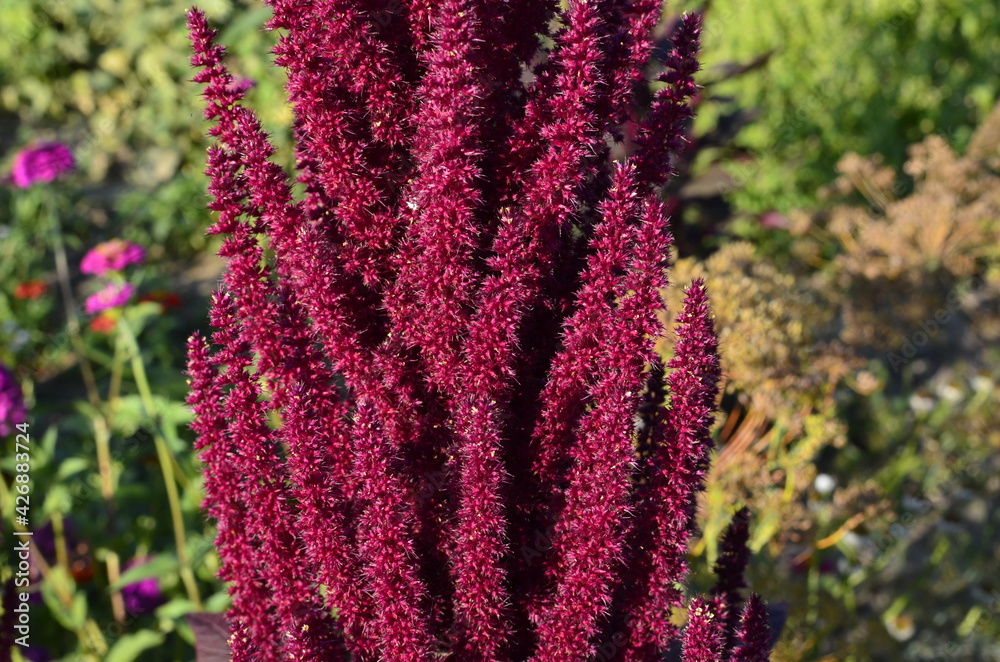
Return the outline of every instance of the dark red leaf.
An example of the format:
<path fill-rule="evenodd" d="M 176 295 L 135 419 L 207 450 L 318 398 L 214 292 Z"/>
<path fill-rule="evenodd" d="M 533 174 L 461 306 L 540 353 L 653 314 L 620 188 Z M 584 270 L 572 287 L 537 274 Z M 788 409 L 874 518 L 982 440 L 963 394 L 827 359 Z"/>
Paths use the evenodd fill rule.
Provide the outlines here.
<path fill-rule="evenodd" d="M 229 625 L 224 614 L 210 613 L 192 613 L 188 615 L 188 622 L 195 635 L 196 662 L 229 662 L 231 658 L 228 642 L 230 631 Z"/>

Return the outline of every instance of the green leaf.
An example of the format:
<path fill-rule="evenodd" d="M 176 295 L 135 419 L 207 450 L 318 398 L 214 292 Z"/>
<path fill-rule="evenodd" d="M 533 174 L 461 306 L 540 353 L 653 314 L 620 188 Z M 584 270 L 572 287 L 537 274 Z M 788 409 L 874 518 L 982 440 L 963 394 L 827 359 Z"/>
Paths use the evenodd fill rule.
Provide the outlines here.
<path fill-rule="evenodd" d="M 75 583 L 71 576 L 60 566 L 53 566 L 46 579 L 41 585 L 42 597 L 50 612 L 59 624 L 71 631 L 75 632 L 83 626 L 86 620 L 87 609 L 86 596 L 82 593 L 77 593 Z M 69 606 L 63 602 L 60 596 L 68 596 L 70 601 Z"/>
<path fill-rule="evenodd" d="M 139 659 L 140 654 L 149 649 L 162 645 L 166 639 L 162 633 L 151 630 L 143 630 L 135 633 L 125 635 L 109 650 L 103 662 L 130 662 Z"/>
<path fill-rule="evenodd" d="M 227 591 L 223 590 L 216 593 L 209 597 L 205 601 L 205 609 L 211 612 L 224 612 L 228 610 L 232 602 L 232 598 Z"/>
<path fill-rule="evenodd" d="M 40 446 L 42 453 L 38 452 L 37 446 L 32 461 L 34 468 L 39 468 L 47 464 L 50 458 L 54 456 L 56 442 L 58 435 L 58 428 L 51 426 L 46 429 Z"/>
<path fill-rule="evenodd" d="M 245 11 L 238 15 L 221 34 L 218 41 L 223 44 L 235 44 L 260 30 L 260 26 L 270 18 L 271 10 L 267 7 L 260 7 L 253 11 Z"/>
<path fill-rule="evenodd" d="M 178 572 L 179 564 L 175 556 L 168 554 L 160 554 L 144 564 L 133 567 L 126 572 L 115 582 L 108 587 L 109 592 L 119 591 L 124 587 L 151 577 L 157 577 Z"/>
<path fill-rule="evenodd" d="M 72 605 L 69 611 L 69 621 L 72 625 L 72 629 L 77 630 L 81 629 L 85 624 L 87 617 L 87 604 L 86 595 L 80 591 L 73 598 Z"/>
<path fill-rule="evenodd" d="M 177 432 L 177 426 L 171 421 L 164 419 L 161 428 L 163 434 L 163 438 L 171 452 L 176 455 L 183 453 L 187 449 L 188 445 L 181 439 Z"/>
<path fill-rule="evenodd" d="M 142 302 L 126 307 L 124 314 L 131 327 L 137 338 L 152 319 L 157 319 L 161 315 L 162 307 L 159 303 L 153 302 Z"/>
<path fill-rule="evenodd" d="M 78 457 L 70 457 L 63 461 L 60 465 L 56 473 L 56 478 L 60 480 L 67 478 L 90 468 L 91 464 L 89 459 Z"/>
<path fill-rule="evenodd" d="M 194 418 L 192 410 L 186 403 L 167 399 L 165 399 L 157 403 L 160 412 L 165 423 L 170 423 L 176 425 L 183 425 L 191 422 Z"/>
<path fill-rule="evenodd" d="M 114 414 L 111 418 L 110 424 L 113 431 L 124 436 L 135 434 L 139 427 L 146 419 L 141 398 L 137 393 L 118 398 L 115 402 Z"/>
<path fill-rule="evenodd" d="M 156 609 L 156 615 L 158 619 L 174 620 L 184 616 L 198 609 L 194 602 L 185 598 L 178 598 L 167 603 Z"/>
<path fill-rule="evenodd" d="M 45 491 L 44 500 L 42 506 L 42 513 L 43 517 L 47 518 L 54 513 L 66 514 L 72 511 L 73 502 L 73 498 L 67 485 L 63 484 L 51 484 Z"/>

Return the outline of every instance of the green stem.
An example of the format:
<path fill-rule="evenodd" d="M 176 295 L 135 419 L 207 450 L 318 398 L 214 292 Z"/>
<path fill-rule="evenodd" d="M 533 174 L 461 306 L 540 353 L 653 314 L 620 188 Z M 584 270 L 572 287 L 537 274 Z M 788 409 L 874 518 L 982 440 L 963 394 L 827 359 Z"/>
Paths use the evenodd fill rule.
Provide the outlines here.
<path fill-rule="evenodd" d="M 87 356 L 81 333 L 76 301 L 73 293 L 65 247 L 58 217 L 53 209 L 51 199 L 44 203 L 52 230 L 52 239 L 58 277 L 63 297 L 68 330 L 74 350 L 78 360 L 89 400 L 95 411 L 93 420 L 102 495 L 109 508 L 109 522 L 114 520 L 112 473 L 110 455 L 110 434 L 107 420 L 101 413 L 101 399 L 94 372 Z"/>
<path fill-rule="evenodd" d="M 112 468 L 110 449 L 110 431 L 105 418 L 98 415 L 94 417 L 92 421 L 96 444 L 98 464 L 102 495 L 107 504 L 112 522 L 115 514 L 113 500 L 114 492 Z"/>
<path fill-rule="evenodd" d="M 71 574 L 70 564 L 69 563 L 67 545 L 64 528 L 64 522 L 62 516 L 59 512 L 54 512 L 51 517 L 55 542 L 55 548 L 57 564 L 63 567 L 67 574 Z"/>
<path fill-rule="evenodd" d="M 112 516 L 108 521 L 114 521 L 113 498 L 114 489 L 110 448 L 110 432 L 109 425 L 113 425 L 120 389 L 124 364 L 126 359 L 123 345 L 120 335 L 116 337 L 114 355 L 111 367 L 111 374 L 106 406 L 106 418 L 95 418 L 93 422 L 101 482 L 102 494 L 110 507 Z"/>
<path fill-rule="evenodd" d="M 92 367 L 86 355 L 85 348 L 80 331 L 80 325 L 75 298 L 73 294 L 69 273 L 68 263 L 60 223 L 49 202 L 46 206 L 51 226 L 57 273 L 63 297 L 69 335 L 78 359 L 90 403 L 95 409 L 100 409 L 100 396 Z"/>
<path fill-rule="evenodd" d="M 118 327 L 130 352 L 132 369 L 146 415 L 153 424 L 154 441 L 166 488 L 180 567 L 180 573 L 190 598 L 199 611 L 203 608 L 186 546 L 186 535 L 175 473 L 173 457 L 155 418 L 155 406 L 136 337 L 126 319 L 119 319 Z"/>
<path fill-rule="evenodd" d="M 125 353 L 122 340 L 120 335 L 116 335 L 115 339 L 114 354 L 111 369 L 111 373 L 108 391 L 107 402 L 107 408 L 109 417 L 113 419 L 117 407 L 121 384 L 124 364 L 126 360 Z"/>

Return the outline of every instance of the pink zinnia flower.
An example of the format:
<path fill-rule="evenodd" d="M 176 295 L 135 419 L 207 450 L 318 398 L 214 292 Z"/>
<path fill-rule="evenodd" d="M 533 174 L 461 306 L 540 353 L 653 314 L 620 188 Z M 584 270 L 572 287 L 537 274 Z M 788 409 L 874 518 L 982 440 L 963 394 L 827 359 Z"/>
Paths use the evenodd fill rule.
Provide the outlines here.
<path fill-rule="evenodd" d="M 82 273 L 89 274 L 102 275 L 110 271 L 119 271 L 129 265 L 140 263 L 144 259 L 145 251 L 142 247 L 127 241 L 119 239 L 114 239 L 97 245 L 84 256 L 80 268 Z"/>
<path fill-rule="evenodd" d="M 47 143 L 32 147 L 26 148 L 16 153 L 13 164 L 11 176 L 15 184 L 21 188 L 27 188 L 38 182 L 51 182 L 61 173 L 71 170 L 75 167 L 75 161 L 68 147 L 60 143 Z"/>
<path fill-rule="evenodd" d="M 105 310 L 121 306 L 128 302 L 135 290 L 134 286 L 128 283 L 122 284 L 108 283 L 103 289 L 87 298 L 85 305 L 85 309 L 88 314 L 95 314 Z"/>

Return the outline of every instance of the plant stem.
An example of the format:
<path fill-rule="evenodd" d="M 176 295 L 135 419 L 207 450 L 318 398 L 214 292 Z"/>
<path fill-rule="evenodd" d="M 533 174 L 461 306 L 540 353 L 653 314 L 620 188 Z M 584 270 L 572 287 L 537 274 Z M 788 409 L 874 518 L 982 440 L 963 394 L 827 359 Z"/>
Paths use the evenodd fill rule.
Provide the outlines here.
<path fill-rule="evenodd" d="M 102 496 L 106 502 L 112 517 L 114 514 L 113 496 L 114 494 L 110 450 L 110 434 L 105 417 L 95 416 L 92 420 L 96 444 Z"/>
<path fill-rule="evenodd" d="M 175 474 L 173 457 L 165 441 L 159 425 L 155 418 L 155 406 L 137 340 L 127 320 L 123 317 L 119 322 L 118 327 L 130 352 L 133 374 L 138 388 L 145 413 L 152 423 L 154 441 L 166 488 L 180 567 L 180 573 L 189 597 L 199 610 L 203 608 L 187 551 L 185 530 Z"/>
<path fill-rule="evenodd" d="M 57 564 L 61 566 L 66 570 L 67 574 L 71 574 L 68 556 L 67 545 L 65 536 L 64 523 L 61 513 L 55 511 L 51 517 L 55 542 L 55 549 Z"/>
<path fill-rule="evenodd" d="M 107 398 L 107 409 L 109 417 L 113 419 L 117 407 L 117 403 L 120 393 L 123 369 L 126 358 L 122 340 L 120 335 L 116 335 L 115 339 L 114 354 L 111 367 L 111 373 Z"/>
<path fill-rule="evenodd" d="M 76 354 L 80 363 L 80 367 L 90 403 L 96 408 L 100 409 L 100 396 L 92 367 L 87 357 L 81 335 L 76 303 L 70 280 L 68 262 L 59 221 L 49 203 L 47 207 L 52 233 L 57 273 L 62 293 L 67 321 L 67 329 Z"/>
<path fill-rule="evenodd" d="M 120 577 L 120 562 L 117 554 L 109 550 L 106 557 L 106 564 L 108 572 L 109 584 L 115 585 Z M 125 619 L 125 611 L 122 592 L 117 590 L 111 594 L 112 609 L 116 622 L 123 623 Z"/>
<path fill-rule="evenodd" d="M 96 411 L 92 421 L 95 435 L 102 496 L 107 503 L 110 510 L 109 521 L 113 521 L 113 487 L 111 477 L 111 464 L 109 447 L 110 437 L 107 420 L 101 414 L 101 400 L 93 369 L 87 357 L 81 334 L 77 307 L 70 280 L 68 262 L 60 224 L 51 202 L 46 202 L 45 207 L 48 213 L 52 234 L 57 272 L 63 297 L 67 322 L 67 329 L 75 352 L 77 356 L 90 403 Z"/>

